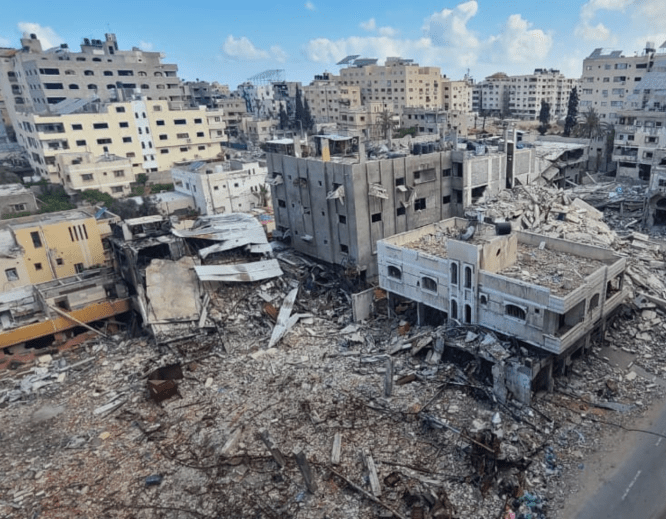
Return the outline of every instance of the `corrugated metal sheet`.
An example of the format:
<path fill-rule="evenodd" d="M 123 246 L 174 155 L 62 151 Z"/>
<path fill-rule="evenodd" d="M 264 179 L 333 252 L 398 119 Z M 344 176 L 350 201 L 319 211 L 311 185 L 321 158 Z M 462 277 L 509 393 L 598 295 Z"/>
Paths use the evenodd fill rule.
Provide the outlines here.
<path fill-rule="evenodd" d="M 240 282 L 249 282 L 272 278 L 284 275 L 276 259 L 263 261 L 231 265 L 220 265 L 194 266 L 197 275 L 201 281 Z"/>

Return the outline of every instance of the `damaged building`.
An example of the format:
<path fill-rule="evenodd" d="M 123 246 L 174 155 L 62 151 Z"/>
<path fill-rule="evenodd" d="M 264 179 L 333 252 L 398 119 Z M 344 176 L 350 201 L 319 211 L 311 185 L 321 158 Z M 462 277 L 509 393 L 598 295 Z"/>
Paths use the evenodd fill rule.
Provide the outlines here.
<path fill-rule="evenodd" d="M 318 157 L 307 158 L 270 152 L 267 157 L 268 175 L 275 217 L 275 238 L 290 239 L 295 249 L 318 259 L 356 271 L 369 279 L 377 276 L 376 253 L 378 240 L 454 216 L 462 216 L 464 208 L 485 196 L 495 194 L 513 185 L 530 183 L 540 172 L 535 169 L 532 149 L 516 149 L 512 140 L 506 144 L 506 152 L 489 146 L 466 143 L 454 150 L 440 151 L 440 143 L 421 144 L 411 153 L 385 153 L 379 157 L 368 159 L 363 143 L 356 143 L 353 137 L 328 139 L 324 135 L 320 140 Z"/>
<path fill-rule="evenodd" d="M 470 224 L 465 219 L 453 218 L 381 240 L 378 245 L 379 285 L 389 293 L 389 298 L 402 298 L 417 302 L 418 323 L 424 323 L 428 318 L 440 324 L 451 318 L 464 324 L 479 325 L 504 335 L 513 337 L 540 353 L 549 353 L 559 371 L 564 371 L 573 353 L 589 345 L 592 333 L 603 331 L 607 320 L 618 308 L 626 296 L 622 281 L 627 260 L 609 250 L 527 232 L 512 232 L 508 222 L 492 225 L 481 222 Z M 545 380 L 549 381 L 553 366 L 551 361 L 524 365 L 521 371 L 528 374 L 530 383 L 545 369 Z"/>

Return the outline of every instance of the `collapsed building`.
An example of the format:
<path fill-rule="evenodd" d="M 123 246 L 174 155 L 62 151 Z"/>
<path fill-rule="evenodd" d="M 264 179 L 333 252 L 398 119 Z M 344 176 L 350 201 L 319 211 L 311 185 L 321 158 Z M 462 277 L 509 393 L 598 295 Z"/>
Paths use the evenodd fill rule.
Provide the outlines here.
<path fill-rule="evenodd" d="M 572 355 L 583 348 L 589 349 L 591 335 L 603 333 L 606 323 L 627 296 L 622 283 L 627 260 L 606 249 L 526 232 L 511 232 L 511 223 L 493 225 L 453 218 L 381 240 L 378 244 L 379 285 L 388 292 L 390 298 L 404 298 L 417 302 L 418 322 L 425 324 L 428 317 L 438 325 L 451 318 L 465 324 L 482 326 L 523 343 L 537 352 L 551 354 L 538 360 L 530 359 L 520 367 L 518 363 L 510 364 L 508 372 L 496 373 L 502 380 L 506 377 L 513 392 L 528 401 L 533 381 L 546 388 L 551 387 L 553 367 L 564 373 Z"/>

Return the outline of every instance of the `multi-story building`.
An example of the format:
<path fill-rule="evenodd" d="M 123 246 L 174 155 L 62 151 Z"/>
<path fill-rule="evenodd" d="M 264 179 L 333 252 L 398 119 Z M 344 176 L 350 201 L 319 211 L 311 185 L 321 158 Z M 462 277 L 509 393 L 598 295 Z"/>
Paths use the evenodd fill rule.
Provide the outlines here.
<path fill-rule="evenodd" d="M 625 104 L 628 95 L 633 93 L 633 90 L 640 86 L 642 80 L 652 69 L 657 56 L 655 44 L 648 42 L 641 55 L 624 56 L 621 50 L 613 51 L 605 55 L 602 48 L 595 49 L 590 56 L 584 59 L 579 94 L 579 112 L 584 112 L 593 107 L 602 119 L 613 124 L 617 123 L 623 108 L 633 108 Z"/>
<path fill-rule="evenodd" d="M 133 100 L 112 103 L 84 105 L 78 112 L 55 115 L 20 112 L 16 114 L 16 127 L 18 142 L 28 151 L 30 163 L 37 173 L 55 183 L 63 183 L 63 178 L 56 168 L 56 156 L 61 153 L 90 152 L 96 159 L 110 153 L 131 160 L 133 174 L 168 170 L 174 163 L 214 159 L 222 152 L 220 143 L 226 139 L 222 110 L 208 110 L 204 107 L 171 111 L 168 101 L 149 100 L 144 96 L 136 96 Z"/>
<path fill-rule="evenodd" d="M 60 104 L 68 100 L 87 99 L 98 99 L 102 102 L 123 101 L 138 89 L 150 99 L 167 101 L 175 108 L 182 108 L 190 103 L 177 73 L 177 65 L 163 63 L 161 52 L 148 52 L 135 48 L 127 51 L 119 49 L 115 34 L 106 34 L 104 41 L 84 38 L 80 52 L 72 52 L 66 44 L 50 49 L 43 49 L 40 40 L 32 33 L 21 38 L 21 49 L 0 49 L 0 90 L 5 99 L 12 124 L 16 125 L 16 112 L 49 113 Z"/>
<path fill-rule="evenodd" d="M 400 115 L 405 107 L 442 108 L 443 92 L 443 78 L 439 67 L 422 67 L 410 60 L 397 57 L 387 58 L 384 65 L 376 65 L 377 59 L 358 59 L 340 70 L 340 75 L 335 79 L 343 86 L 355 86 L 360 88 L 361 101 L 362 105 L 372 101 L 382 102 L 383 109 Z"/>
<path fill-rule="evenodd" d="M 28 216 L 0 222 L 0 231 L 3 251 L 0 257 L 0 269 L 4 270 L 3 292 L 22 286 L 41 283 L 74 275 L 86 269 L 105 265 L 107 258 L 102 240 L 104 229 L 98 225 L 94 215 L 82 210 L 73 210 L 56 213 Z"/>
<path fill-rule="evenodd" d="M 220 84 L 216 82 L 211 83 L 206 81 L 188 81 L 183 85 L 190 101 L 190 105 L 194 107 L 203 106 L 210 108 L 217 108 L 219 101 L 230 96 L 229 86 Z"/>
<path fill-rule="evenodd" d="M 245 101 L 242 97 L 234 96 L 218 100 L 216 104 L 217 108 L 221 110 L 221 114 L 220 116 L 224 126 L 225 132 L 228 136 L 237 137 L 243 129 L 243 120 L 249 117 Z"/>
<path fill-rule="evenodd" d="M 538 120 L 542 101 L 547 102 L 550 106 L 550 113 L 551 119 L 557 119 L 565 117 L 567 112 L 569 96 L 573 88 L 579 86 L 579 80 L 567 78 L 557 70 L 551 69 L 535 69 L 534 73 L 529 75 L 509 76 L 503 73 L 497 73 L 488 77 L 475 88 L 476 95 L 472 96 L 472 105 L 478 107 L 478 111 L 506 117 L 513 117 L 528 120 Z M 474 97 L 478 98 L 477 104 L 474 103 Z"/>
<path fill-rule="evenodd" d="M 109 194 L 114 197 L 122 197 L 131 194 L 131 183 L 135 182 L 135 176 L 133 172 L 131 159 L 111 154 L 96 156 L 89 152 L 80 153 L 61 153 L 56 156 L 56 167 L 63 185 L 68 193 L 71 193 L 93 189 Z"/>
<path fill-rule="evenodd" d="M 192 197 L 196 207 L 202 215 L 236 212 L 247 212 L 266 205 L 268 196 L 268 190 L 265 183 L 267 168 L 259 162 L 244 162 L 236 160 L 232 160 L 228 162 L 203 164 L 198 162 L 185 167 L 172 168 L 171 172 L 176 192 L 184 193 Z"/>
<path fill-rule="evenodd" d="M 336 81 L 336 77 L 328 73 L 315 76 L 315 79 L 310 84 L 302 88 L 303 94 L 308 103 L 312 117 L 319 123 L 341 122 L 341 112 L 357 109 L 361 106 L 361 88 L 357 86 L 343 85 Z"/>
<path fill-rule="evenodd" d="M 466 324 L 477 324 L 514 338 L 561 359 L 588 345 L 593 330 L 604 330 L 606 319 L 616 311 L 628 293 L 622 284 L 627 260 L 610 250 L 527 232 L 515 232 L 492 225 L 453 218 L 383 239 L 378 243 L 379 285 L 393 297 L 397 296 L 418 302 L 418 319 L 422 322 L 428 308 L 439 314 L 439 320 L 454 319 Z"/>
<path fill-rule="evenodd" d="M 257 144 L 265 142 L 273 138 L 278 130 L 279 121 L 274 119 L 264 119 L 244 118 L 242 122 L 242 128 L 246 136 L 252 143 Z"/>
<path fill-rule="evenodd" d="M 380 139 L 384 137 L 384 130 L 381 126 L 381 121 L 383 109 L 381 102 L 370 102 L 363 106 L 345 107 L 340 107 L 339 120 L 336 125 L 338 130 L 342 133 L 346 135 L 363 137 L 365 139 Z"/>
<path fill-rule="evenodd" d="M 34 193 L 21 184 L 5 184 L 0 186 L 0 215 L 4 216 L 9 215 L 14 215 L 22 213 L 29 213 L 38 211 L 37 205 Z"/>
<path fill-rule="evenodd" d="M 463 209 L 486 194 L 496 194 L 519 179 L 523 183 L 529 183 L 535 175 L 532 149 L 510 150 L 506 153 L 481 147 L 471 151 L 455 150 L 366 161 L 364 147 L 356 138 L 330 137 L 320 136 L 322 155 L 315 158 L 303 158 L 273 153 L 268 154 L 268 182 L 271 188 L 276 228 L 274 237 L 291 238 L 292 246 L 300 251 L 324 261 L 353 268 L 369 278 L 377 276 L 376 250 L 378 240 L 456 215 L 462 215 Z"/>
<path fill-rule="evenodd" d="M 443 84 L 443 103 L 442 108 L 447 111 L 454 111 L 466 113 L 472 111 L 472 94 L 474 86 L 472 80 L 466 79 L 456 81 L 444 79 Z"/>

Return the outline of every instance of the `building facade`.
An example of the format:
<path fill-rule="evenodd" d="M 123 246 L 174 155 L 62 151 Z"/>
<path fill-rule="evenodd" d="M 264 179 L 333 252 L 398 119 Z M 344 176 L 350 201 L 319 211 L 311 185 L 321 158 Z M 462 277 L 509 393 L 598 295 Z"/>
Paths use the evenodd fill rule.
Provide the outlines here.
<path fill-rule="evenodd" d="M 308 103 L 311 114 L 317 123 L 321 123 L 340 122 L 342 112 L 357 109 L 361 107 L 361 89 L 359 86 L 343 85 L 335 81 L 335 77 L 330 74 L 327 73 L 316 76 L 310 84 L 302 88 L 303 94 Z"/>
<path fill-rule="evenodd" d="M 107 154 L 97 157 L 87 151 L 82 153 L 63 153 L 56 156 L 56 167 L 63 185 L 68 193 L 78 192 L 93 189 L 106 193 L 116 198 L 127 196 L 131 193 L 131 184 L 136 181 L 130 158 L 121 157 L 111 154 Z"/>
<path fill-rule="evenodd" d="M 0 215 L 4 216 L 25 213 L 29 213 L 36 212 L 38 208 L 34 193 L 21 184 L 5 184 L 0 186 Z"/>
<path fill-rule="evenodd" d="M 265 183 L 267 168 L 258 162 L 244 162 L 233 160 L 225 163 L 214 163 L 206 164 L 196 163 L 186 167 L 174 167 L 171 172 L 176 192 L 187 194 L 193 198 L 197 210 L 203 215 L 208 215 L 235 212 L 249 212 L 254 209 L 264 207 L 268 201 L 268 190 Z"/>

